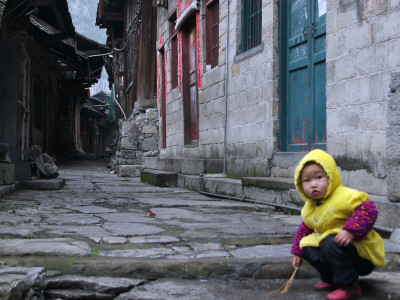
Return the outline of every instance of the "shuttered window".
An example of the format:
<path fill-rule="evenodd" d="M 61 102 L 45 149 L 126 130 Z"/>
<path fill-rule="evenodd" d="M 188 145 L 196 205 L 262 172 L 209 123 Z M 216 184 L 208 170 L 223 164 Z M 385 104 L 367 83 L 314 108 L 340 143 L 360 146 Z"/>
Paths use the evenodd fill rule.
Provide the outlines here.
<path fill-rule="evenodd" d="M 207 65 L 211 65 L 211 68 L 218 66 L 219 48 L 219 0 L 212 0 L 207 2 L 206 7 L 206 39 L 207 37 L 206 46 L 207 49 L 206 54 L 206 61 Z"/>
<path fill-rule="evenodd" d="M 262 9 L 261 0 L 243 0 L 242 31 L 242 52 L 249 50 L 261 44 L 261 37 L 262 15 L 261 13 Z"/>

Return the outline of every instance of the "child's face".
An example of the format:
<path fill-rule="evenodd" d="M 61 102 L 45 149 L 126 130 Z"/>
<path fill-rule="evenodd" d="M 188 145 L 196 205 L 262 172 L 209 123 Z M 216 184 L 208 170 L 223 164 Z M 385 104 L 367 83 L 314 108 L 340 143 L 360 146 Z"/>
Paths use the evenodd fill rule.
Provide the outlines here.
<path fill-rule="evenodd" d="M 319 164 L 315 163 L 311 163 L 306 165 L 303 169 L 301 173 L 301 178 L 302 186 L 303 190 L 307 197 L 316 200 L 322 199 L 326 193 L 329 185 L 329 179 L 327 175 L 323 169 Z"/>

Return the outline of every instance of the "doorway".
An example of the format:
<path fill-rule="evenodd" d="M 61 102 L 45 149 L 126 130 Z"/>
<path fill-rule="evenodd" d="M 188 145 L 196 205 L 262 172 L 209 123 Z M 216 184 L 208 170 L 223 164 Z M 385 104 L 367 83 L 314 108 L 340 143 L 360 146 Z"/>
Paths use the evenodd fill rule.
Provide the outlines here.
<path fill-rule="evenodd" d="M 280 2 L 281 22 L 280 26 L 281 56 L 281 73 L 280 92 L 281 110 L 280 114 L 281 122 L 281 151 L 290 152 L 304 152 L 315 148 L 326 149 L 326 28 L 326 12 L 321 10 L 317 1 L 309 0 L 286 0 Z"/>
<path fill-rule="evenodd" d="M 199 140 L 199 119 L 198 96 L 198 84 L 196 58 L 197 56 L 196 25 L 195 18 L 191 17 L 186 23 L 182 30 L 182 67 L 183 65 L 182 72 L 183 102 L 184 124 L 184 141 L 185 145 L 197 145 Z"/>

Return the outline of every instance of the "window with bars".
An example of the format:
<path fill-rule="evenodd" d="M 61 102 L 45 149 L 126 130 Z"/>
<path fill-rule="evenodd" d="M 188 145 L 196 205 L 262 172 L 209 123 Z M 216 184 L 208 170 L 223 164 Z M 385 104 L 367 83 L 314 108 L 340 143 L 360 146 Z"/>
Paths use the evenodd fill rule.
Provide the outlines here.
<path fill-rule="evenodd" d="M 262 0 L 243 0 L 242 30 L 242 52 L 247 51 L 261 44 L 261 38 L 262 16 Z"/>
<path fill-rule="evenodd" d="M 178 85 L 178 47 L 177 34 L 174 28 L 175 28 L 176 16 L 176 12 L 174 12 L 169 19 L 170 40 L 171 44 L 171 81 L 172 89 L 176 88 Z"/>
<path fill-rule="evenodd" d="M 211 65 L 211 68 L 218 66 L 219 48 L 219 0 L 211 0 L 206 3 L 206 61 L 207 65 Z"/>

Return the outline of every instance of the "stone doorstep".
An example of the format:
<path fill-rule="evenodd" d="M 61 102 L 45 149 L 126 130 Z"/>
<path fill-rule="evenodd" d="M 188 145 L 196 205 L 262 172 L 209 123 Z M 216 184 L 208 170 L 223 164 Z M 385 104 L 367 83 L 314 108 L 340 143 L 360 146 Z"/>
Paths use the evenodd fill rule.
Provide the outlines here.
<path fill-rule="evenodd" d="M 263 189 L 284 190 L 294 189 L 296 188 L 294 182 L 295 181 L 291 178 L 277 177 L 244 177 L 243 176 L 242 181 L 243 186 L 255 186 Z"/>
<path fill-rule="evenodd" d="M 49 179 L 45 179 L 29 180 L 23 182 L 24 186 L 26 189 L 39 190 L 58 190 L 62 188 L 65 184 L 65 179 L 63 178 L 53 178 Z"/>
<path fill-rule="evenodd" d="M 162 187 L 177 187 L 178 178 L 178 174 L 177 173 L 164 171 L 152 170 L 146 169 L 148 170 L 143 170 L 140 175 L 141 179 L 141 182 L 147 183 L 155 186 Z"/>

